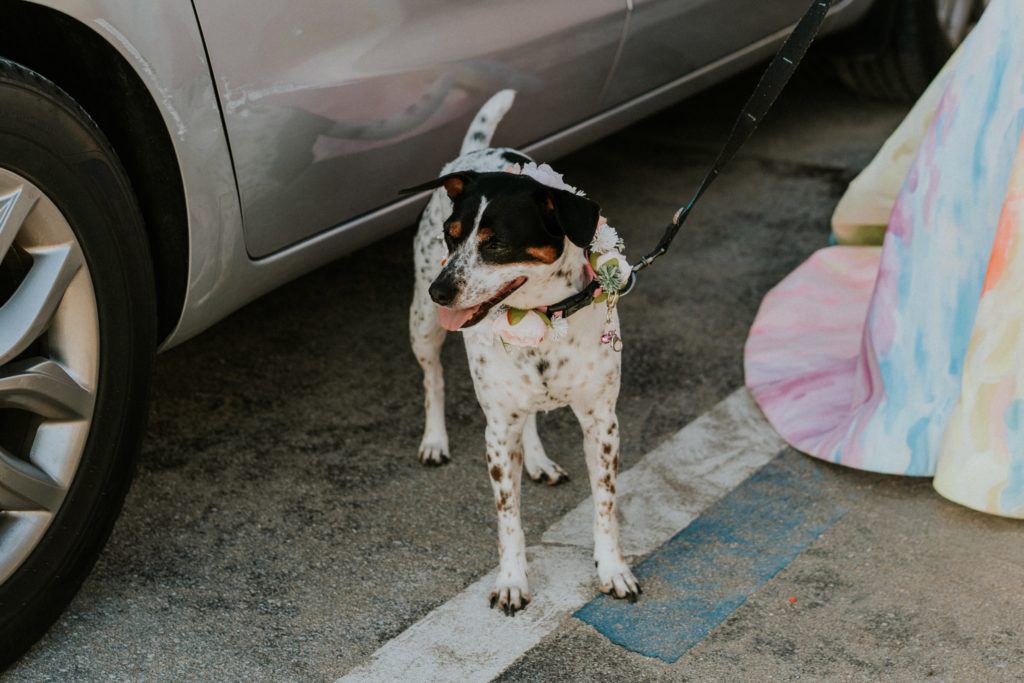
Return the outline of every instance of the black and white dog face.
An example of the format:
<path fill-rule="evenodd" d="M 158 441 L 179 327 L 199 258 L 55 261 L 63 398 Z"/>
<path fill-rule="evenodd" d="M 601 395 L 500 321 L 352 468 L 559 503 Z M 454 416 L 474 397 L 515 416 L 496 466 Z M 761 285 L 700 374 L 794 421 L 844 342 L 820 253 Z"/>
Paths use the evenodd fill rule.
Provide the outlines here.
<path fill-rule="evenodd" d="M 442 308 L 440 315 L 442 323 L 449 330 L 470 327 L 484 318 L 490 309 L 530 282 L 540 285 L 557 271 L 568 242 L 584 249 L 594 237 L 601 207 L 591 200 L 564 190 L 550 188 L 527 176 L 507 172 L 481 173 L 466 171 L 447 175 L 413 190 L 443 187 L 454 205 L 452 213 L 444 223 L 444 239 L 449 252 L 445 266 L 429 288 L 430 297 Z M 551 303 L 540 299 L 536 304 Z"/>

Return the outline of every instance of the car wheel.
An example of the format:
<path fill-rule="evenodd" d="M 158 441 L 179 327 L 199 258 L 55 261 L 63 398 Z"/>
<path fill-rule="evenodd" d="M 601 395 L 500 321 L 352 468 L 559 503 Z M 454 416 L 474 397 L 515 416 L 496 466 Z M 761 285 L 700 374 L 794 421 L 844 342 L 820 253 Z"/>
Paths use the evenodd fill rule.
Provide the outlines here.
<path fill-rule="evenodd" d="M 990 0 L 877 0 L 862 25 L 840 42 L 834 60 L 839 77 L 848 86 L 860 94 L 896 101 L 912 101 L 920 95 L 973 27 Z"/>
<path fill-rule="evenodd" d="M 125 173 L 108 142 L 89 116 L 55 84 L 12 62 L 0 59 L 0 669 L 8 665 L 43 633 L 75 594 L 107 537 L 127 491 L 146 416 L 146 394 L 155 346 L 155 301 L 153 275 L 139 211 Z"/>

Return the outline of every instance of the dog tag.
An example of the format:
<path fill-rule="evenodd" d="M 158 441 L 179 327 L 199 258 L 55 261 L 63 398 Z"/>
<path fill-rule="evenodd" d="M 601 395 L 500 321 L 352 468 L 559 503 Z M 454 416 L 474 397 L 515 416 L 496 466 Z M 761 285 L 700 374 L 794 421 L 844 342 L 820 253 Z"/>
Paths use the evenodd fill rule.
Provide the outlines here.
<path fill-rule="evenodd" d="M 602 344 L 610 344 L 612 348 L 615 352 L 621 352 L 622 346 L 623 345 L 622 340 L 618 335 L 616 330 L 610 330 L 603 333 L 600 339 Z"/>

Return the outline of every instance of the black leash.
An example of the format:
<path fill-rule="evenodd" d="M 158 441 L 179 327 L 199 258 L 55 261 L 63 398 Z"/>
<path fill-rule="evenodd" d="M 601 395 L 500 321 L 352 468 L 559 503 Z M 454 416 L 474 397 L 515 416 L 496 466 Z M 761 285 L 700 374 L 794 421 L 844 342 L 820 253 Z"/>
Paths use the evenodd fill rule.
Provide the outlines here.
<path fill-rule="evenodd" d="M 696 203 L 736 153 L 749 138 L 772 106 L 803 58 L 834 0 L 813 0 L 811 5 L 770 63 L 736 121 L 728 138 L 715 161 L 689 202 L 673 216 L 656 248 L 634 265 L 629 281 L 618 294 L 619 298 L 632 290 L 637 280 L 637 273 L 651 265 L 657 258 L 665 253 Z M 560 312 L 564 316 L 568 316 L 590 305 L 600 284 L 595 279 L 584 290 L 546 308 L 549 315 Z"/>

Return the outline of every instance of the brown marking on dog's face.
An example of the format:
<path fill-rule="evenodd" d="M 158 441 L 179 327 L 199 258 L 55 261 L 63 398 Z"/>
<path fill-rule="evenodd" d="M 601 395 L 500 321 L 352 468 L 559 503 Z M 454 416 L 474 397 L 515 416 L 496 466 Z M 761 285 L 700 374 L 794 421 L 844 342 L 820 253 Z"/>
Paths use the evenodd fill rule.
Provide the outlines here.
<path fill-rule="evenodd" d="M 460 177 L 454 176 L 446 179 L 443 183 L 444 188 L 450 199 L 454 200 L 461 195 L 465 187 L 465 181 Z"/>
<path fill-rule="evenodd" d="M 526 249 L 527 253 L 539 261 L 546 264 L 550 264 L 555 262 L 559 255 L 558 251 L 555 246 L 546 245 L 542 246 L 529 247 Z"/>
<path fill-rule="evenodd" d="M 458 239 L 462 233 L 462 221 L 455 220 L 448 223 L 447 227 L 449 236 L 454 239 Z"/>

